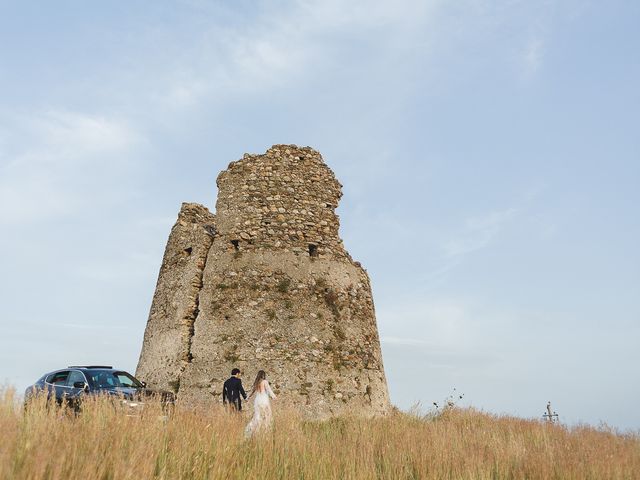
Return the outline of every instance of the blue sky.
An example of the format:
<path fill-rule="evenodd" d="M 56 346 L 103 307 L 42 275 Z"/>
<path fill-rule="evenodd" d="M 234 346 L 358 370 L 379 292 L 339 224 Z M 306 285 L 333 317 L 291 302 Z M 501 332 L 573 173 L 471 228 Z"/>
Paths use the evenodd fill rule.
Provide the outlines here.
<path fill-rule="evenodd" d="M 319 150 L 345 187 L 339 211 L 346 248 L 367 268 L 372 279 L 386 369 L 393 402 L 402 408 L 443 400 L 454 388 L 465 393 L 464 403 L 493 412 L 539 418 L 549 399 L 565 422 L 607 423 L 623 429 L 640 429 L 640 214 L 640 88 L 640 5 L 636 2 L 439 0 L 222 2 L 188 0 L 171 2 L 0 2 L 0 378 L 22 389 L 45 371 L 72 363 L 109 362 L 134 371 L 166 239 L 182 201 L 197 201 L 214 209 L 217 173 L 246 152 L 260 153 L 276 142 L 309 145 Z"/>

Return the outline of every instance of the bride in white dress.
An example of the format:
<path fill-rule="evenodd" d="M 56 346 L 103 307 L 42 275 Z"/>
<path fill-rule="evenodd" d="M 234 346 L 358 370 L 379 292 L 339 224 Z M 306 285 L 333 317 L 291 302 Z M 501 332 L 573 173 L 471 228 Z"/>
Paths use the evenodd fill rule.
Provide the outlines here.
<path fill-rule="evenodd" d="M 268 428 L 272 422 L 272 414 L 270 402 L 270 398 L 275 399 L 276 397 L 266 379 L 266 374 L 264 370 L 260 370 L 257 375 L 251 392 L 249 398 L 255 394 L 254 403 L 254 413 L 251 420 L 245 429 L 245 437 L 250 437 L 260 430 Z"/>

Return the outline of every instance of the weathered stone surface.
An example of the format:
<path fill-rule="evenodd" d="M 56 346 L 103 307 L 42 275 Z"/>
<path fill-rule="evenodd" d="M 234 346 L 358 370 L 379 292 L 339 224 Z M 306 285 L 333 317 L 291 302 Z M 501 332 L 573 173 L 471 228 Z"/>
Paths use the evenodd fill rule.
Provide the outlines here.
<path fill-rule="evenodd" d="M 179 400 L 190 405 L 220 401 L 222 383 L 235 365 L 243 370 L 249 382 L 259 369 L 265 369 L 281 403 L 292 405 L 310 417 L 321 418 L 344 413 L 370 415 L 385 414 L 390 407 L 379 342 L 369 279 L 363 268 L 348 255 L 338 234 L 339 221 L 335 211 L 341 196 L 341 186 L 318 152 L 290 145 L 276 145 L 262 155 L 245 155 L 217 177 L 219 191 L 215 217 L 199 204 L 184 204 L 169 238 L 145 334 L 137 375 L 153 387 L 177 390 Z"/>

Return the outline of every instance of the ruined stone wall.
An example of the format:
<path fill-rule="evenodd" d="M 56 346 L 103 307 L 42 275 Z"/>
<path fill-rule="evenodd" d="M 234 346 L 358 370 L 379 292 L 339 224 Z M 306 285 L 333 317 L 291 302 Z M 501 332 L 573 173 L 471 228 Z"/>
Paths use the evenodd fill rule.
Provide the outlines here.
<path fill-rule="evenodd" d="M 310 148 L 299 148 L 288 146 L 274 146 L 263 155 L 253 155 L 245 154 L 244 158 L 229 165 L 228 169 L 219 174 L 217 181 L 219 191 L 216 209 L 220 232 L 224 240 L 237 242 L 237 249 L 247 251 L 282 249 L 299 254 L 315 248 L 314 255 L 322 256 L 326 255 L 345 256 L 346 252 L 338 235 L 339 222 L 335 210 L 342 195 L 341 186 L 318 152 Z"/>
<path fill-rule="evenodd" d="M 203 206 L 197 204 L 183 203 L 176 223 L 171 231 L 164 255 L 144 337 L 141 355 L 137 373 L 150 384 L 161 385 L 172 389 L 187 363 L 192 360 L 191 347 L 195 319 L 199 312 L 199 298 L 206 259 L 215 234 L 215 217 Z"/>
<path fill-rule="evenodd" d="M 148 324 L 137 374 L 152 386 L 177 390 L 179 400 L 192 405 L 220 401 L 222 384 L 233 367 L 242 368 L 248 386 L 259 369 L 265 369 L 281 404 L 290 404 L 310 417 L 319 418 L 345 413 L 384 414 L 390 407 L 382 360 L 369 279 L 365 271 L 346 252 L 338 235 L 339 224 L 335 209 L 341 196 L 340 185 L 317 151 L 293 146 L 274 146 L 263 155 L 245 155 L 243 159 L 233 163 L 217 177 L 219 190 L 215 219 L 201 206 L 185 204 L 169 239 Z"/>

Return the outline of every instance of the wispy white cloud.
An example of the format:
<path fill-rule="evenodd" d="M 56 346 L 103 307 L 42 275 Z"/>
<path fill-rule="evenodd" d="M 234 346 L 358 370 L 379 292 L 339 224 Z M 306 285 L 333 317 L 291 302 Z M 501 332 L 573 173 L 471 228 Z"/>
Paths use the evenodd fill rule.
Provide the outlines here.
<path fill-rule="evenodd" d="M 301 0 L 297 2 L 301 13 L 323 29 L 331 29 L 356 28 L 365 29 L 402 26 L 409 28 L 421 24 L 425 16 L 443 2 L 439 0 L 399 0 L 393 3 L 382 1 L 358 0 L 346 3 L 339 0 Z"/>
<path fill-rule="evenodd" d="M 4 140 L 0 155 L 0 223 L 21 223 L 52 218 L 80 210 L 87 200 L 110 191 L 116 196 L 119 188 L 116 183 L 105 190 L 104 184 L 131 170 L 135 162 L 129 154 L 143 143 L 143 138 L 123 120 L 76 112 L 51 110 L 30 115 L 2 112 L 0 119 L 0 136 L 15 139 L 11 142 Z M 98 192 L 91 188 L 95 184 L 104 185 Z"/>
<path fill-rule="evenodd" d="M 130 328 L 127 326 L 110 325 L 88 324 L 64 323 L 56 324 L 58 326 L 66 328 L 84 330 L 126 330 Z M 55 325 L 50 325 L 51 327 L 55 327 Z"/>
<path fill-rule="evenodd" d="M 467 300 L 451 298 L 428 297 L 413 299 L 404 304 L 380 309 L 377 316 L 381 327 L 381 340 L 384 350 L 401 348 L 414 350 L 416 354 L 422 355 L 430 365 L 452 366 L 471 365 L 475 362 L 485 363 L 498 361 L 505 356 L 506 352 L 486 327 L 493 322 L 505 322 L 504 313 L 482 311 L 483 307 Z M 487 315 L 491 315 L 492 319 L 486 319 Z"/>
<path fill-rule="evenodd" d="M 383 337 L 393 343 L 399 343 L 399 339 L 407 339 L 407 332 L 411 332 L 411 337 L 414 345 L 426 344 L 437 345 L 441 347 L 456 347 L 469 344 L 470 339 L 468 325 L 470 321 L 468 313 L 464 307 L 458 302 L 422 299 L 415 299 L 408 303 L 402 303 L 380 308 L 377 315 L 380 321 L 383 332 Z"/>
<path fill-rule="evenodd" d="M 287 4 L 286 9 L 278 2 L 263 9 L 253 20 L 250 28 L 239 18 L 237 23 L 222 25 L 216 21 L 214 13 L 203 7 L 202 11 L 212 17 L 208 29 L 198 32 L 201 41 L 196 45 L 184 45 L 181 52 L 181 60 L 153 73 L 156 89 L 152 93 L 153 102 L 169 108 L 192 108 L 204 102 L 219 102 L 244 94 L 256 94 L 274 89 L 307 82 L 344 66 L 343 61 L 345 43 L 336 39 L 378 38 L 381 45 L 394 44 L 394 59 L 403 50 L 414 51 L 418 42 L 424 51 L 424 45 L 415 39 L 429 31 L 426 27 L 435 17 L 436 10 L 443 2 L 439 0 L 402 0 L 392 3 L 379 0 L 350 2 L 310 0 L 298 0 Z M 377 31 L 377 36 L 371 37 L 372 31 Z"/>
<path fill-rule="evenodd" d="M 67 159 L 74 161 L 92 161 L 92 156 L 98 154 L 118 153 L 129 148 L 140 140 L 140 135 L 136 133 L 122 120 L 101 116 L 69 111 L 48 111 L 40 116 L 33 118 L 32 128 L 42 135 L 41 141 L 43 148 L 54 149 L 50 157 L 56 161 Z"/>
<path fill-rule="evenodd" d="M 384 336 L 380 339 L 382 344 L 383 350 L 390 350 L 401 349 L 405 352 L 415 356 L 419 356 L 431 367 L 468 367 L 478 366 L 479 363 L 486 364 L 500 361 L 505 355 L 501 352 L 494 349 L 490 350 L 481 346 L 464 346 L 458 347 L 448 346 L 407 337 L 394 337 Z"/>
<path fill-rule="evenodd" d="M 518 213 L 518 209 L 514 208 L 508 208 L 504 210 L 495 211 L 466 219 L 465 224 L 461 232 L 446 242 L 444 246 L 444 250 L 447 257 L 455 257 L 462 256 L 481 249 L 487 247 L 506 225 L 515 218 Z"/>
<path fill-rule="evenodd" d="M 409 346 L 426 347 L 430 348 L 434 346 L 433 343 L 428 342 L 420 339 L 401 337 L 385 336 L 380 338 L 381 342 L 388 344 Z"/>
<path fill-rule="evenodd" d="M 529 38 L 523 50 L 521 59 L 523 75 L 526 77 L 530 77 L 537 73 L 540 68 L 542 67 L 544 54 L 544 49 L 545 43 L 543 38 L 536 35 Z"/>
<path fill-rule="evenodd" d="M 94 283 L 110 283 L 121 286 L 126 285 L 137 285 L 143 280 L 151 281 L 155 275 L 160 266 L 162 253 L 159 251 L 141 251 L 138 246 L 134 246 L 135 250 L 123 253 L 120 257 L 114 259 L 113 257 L 104 258 L 94 257 L 91 263 L 80 262 L 69 267 L 69 273 L 83 281 L 88 281 Z"/>

